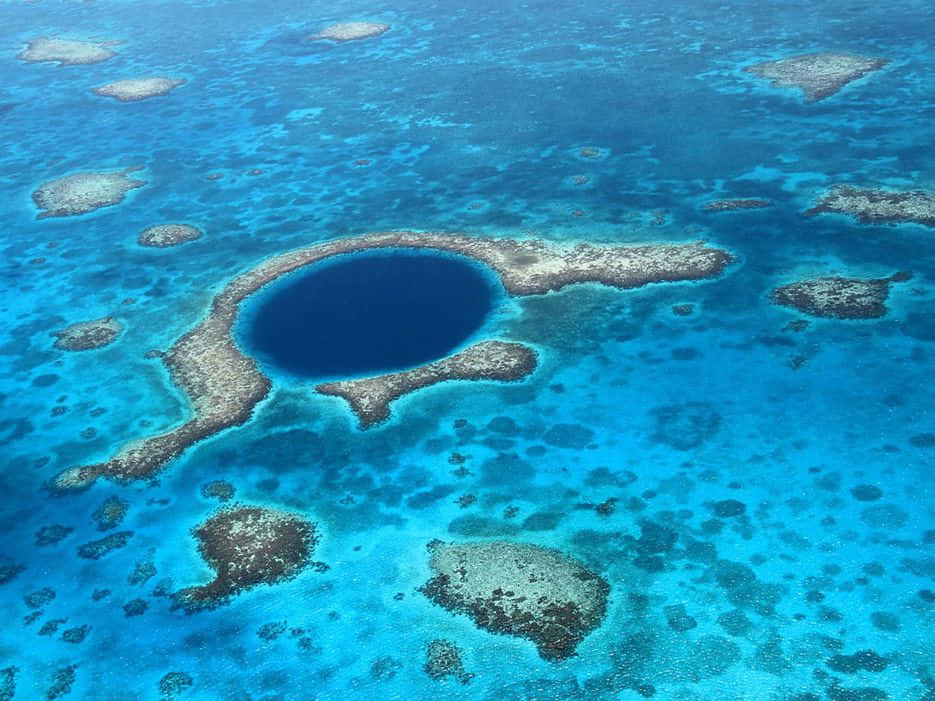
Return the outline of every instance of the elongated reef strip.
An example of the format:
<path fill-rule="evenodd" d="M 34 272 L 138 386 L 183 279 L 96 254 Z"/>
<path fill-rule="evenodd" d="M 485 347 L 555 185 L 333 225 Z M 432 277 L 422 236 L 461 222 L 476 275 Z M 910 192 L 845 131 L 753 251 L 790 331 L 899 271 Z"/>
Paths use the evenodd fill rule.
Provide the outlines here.
<path fill-rule="evenodd" d="M 193 416 L 170 431 L 129 442 L 106 462 L 68 468 L 52 480 L 51 488 L 61 490 L 85 488 L 102 476 L 122 481 L 153 477 L 163 465 L 200 440 L 248 420 L 255 406 L 268 394 L 271 383 L 259 370 L 255 361 L 241 353 L 231 334 L 242 301 L 269 283 L 293 271 L 334 256 L 375 249 L 398 248 L 428 249 L 463 255 L 485 263 L 498 274 L 507 292 L 515 296 L 542 294 L 574 283 L 595 282 L 619 288 L 633 288 L 656 282 L 702 280 L 720 275 L 733 259 L 729 252 L 701 243 L 624 246 L 549 243 L 537 240 L 492 239 L 453 234 L 401 232 L 379 233 L 329 241 L 269 258 L 231 281 L 214 298 L 205 318 L 177 341 L 162 357 L 172 380 L 189 398 Z"/>
<path fill-rule="evenodd" d="M 18 54 L 17 58 L 30 63 L 45 62 L 57 62 L 61 65 L 83 65 L 101 62 L 111 58 L 117 54 L 106 47 L 120 42 L 109 41 L 103 42 L 96 42 L 56 38 L 41 37 L 28 41 L 26 48 Z"/>
<path fill-rule="evenodd" d="M 267 508 L 239 506 L 222 509 L 199 526 L 193 532 L 199 543 L 199 551 L 215 572 L 215 578 L 209 583 L 184 589 L 175 594 L 175 602 L 190 611 L 217 606 L 240 592 L 261 584 L 273 584 L 293 578 L 308 565 L 317 541 L 315 524 L 296 515 Z"/>
<path fill-rule="evenodd" d="M 894 191 L 836 185 L 823 196 L 815 206 L 805 212 L 806 217 L 826 212 L 849 215 L 866 224 L 879 223 L 915 223 L 935 228 L 935 191 Z"/>
<path fill-rule="evenodd" d="M 390 29 L 390 25 L 382 23 L 362 22 L 348 22 L 331 25 L 312 37 L 317 40 L 330 40 L 340 42 L 359 40 L 380 35 L 384 33 Z"/>
<path fill-rule="evenodd" d="M 159 76 L 151 77 L 120 80 L 94 88 L 92 92 L 100 96 L 111 97 L 124 102 L 138 101 L 153 97 L 167 95 L 175 88 L 185 83 L 185 79 L 178 79 Z"/>
<path fill-rule="evenodd" d="M 704 207 L 705 211 L 716 212 L 756 209 L 763 208 L 770 206 L 771 202 L 765 199 L 752 199 L 724 199 L 707 202 Z"/>
<path fill-rule="evenodd" d="M 43 211 L 37 215 L 37 219 L 70 216 L 85 214 L 104 207 L 115 205 L 123 201 L 128 191 L 144 186 L 147 182 L 129 177 L 130 173 L 140 170 L 142 166 L 136 166 L 120 171 L 90 172 L 79 172 L 46 182 L 39 186 L 32 196 L 37 207 Z"/>
<path fill-rule="evenodd" d="M 775 61 L 763 62 L 747 67 L 746 71 L 769 80 L 776 87 L 796 87 L 802 90 L 808 102 L 818 101 L 833 95 L 849 83 L 884 67 L 888 60 L 849 54 L 827 53 L 814 53 Z"/>
<path fill-rule="evenodd" d="M 415 390 L 448 380 L 490 380 L 511 381 L 523 378 L 535 369 L 537 360 L 535 351 L 522 344 L 491 340 L 475 344 L 456 354 L 426 365 L 411 370 L 371 377 L 319 384 L 316 389 L 319 393 L 341 397 L 347 400 L 358 417 L 362 428 L 366 428 L 389 418 L 389 403 Z"/>

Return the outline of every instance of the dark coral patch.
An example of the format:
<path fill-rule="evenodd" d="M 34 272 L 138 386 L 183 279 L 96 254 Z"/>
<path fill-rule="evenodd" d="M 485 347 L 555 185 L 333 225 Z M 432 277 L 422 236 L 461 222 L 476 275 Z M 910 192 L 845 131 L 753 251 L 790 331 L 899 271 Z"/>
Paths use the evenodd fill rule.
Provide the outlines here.
<path fill-rule="evenodd" d="M 652 411 L 656 424 L 654 439 L 679 450 L 689 450 L 699 446 L 715 434 L 721 424 L 721 417 L 711 404 L 704 402 L 685 402 L 687 403 L 658 407 Z"/>
<path fill-rule="evenodd" d="M 215 572 L 215 578 L 207 584 L 184 589 L 176 594 L 177 602 L 190 611 L 218 605 L 242 591 L 263 583 L 272 584 L 292 578 L 308 565 L 317 540 L 315 525 L 295 515 L 271 509 L 238 506 L 221 510 L 194 530 L 194 534 L 199 543 L 199 551 Z"/>
<path fill-rule="evenodd" d="M 874 485 L 869 485 L 863 484 L 855 487 L 850 490 L 853 497 L 859 501 L 875 501 L 881 498 L 883 494 L 882 490 L 878 487 Z"/>
<path fill-rule="evenodd" d="M 449 640 L 437 639 L 431 641 L 427 646 L 425 663 L 423 669 L 433 679 L 440 680 L 450 676 L 465 684 L 469 683 L 474 675 L 465 671 L 462 660 L 463 650 Z"/>
<path fill-rule="evenodd" d="M 594 432 L 588 427 L 576 424 L 561 423 L 553 426 L 544 434 L 543 439 L 547 444 L 557 447 L 576 450 L 581 450 L 587 447 L 593 440 L 594 436 Z"/>
<path fill-rule="evenodd" d="M 125 531 L 114 533 L 98 540 L 86 543 L 78 548 L 78 555 L 83 558 L 97 560 L 116 549 L 124 547 L 133 535 L 133 531 Z"/>

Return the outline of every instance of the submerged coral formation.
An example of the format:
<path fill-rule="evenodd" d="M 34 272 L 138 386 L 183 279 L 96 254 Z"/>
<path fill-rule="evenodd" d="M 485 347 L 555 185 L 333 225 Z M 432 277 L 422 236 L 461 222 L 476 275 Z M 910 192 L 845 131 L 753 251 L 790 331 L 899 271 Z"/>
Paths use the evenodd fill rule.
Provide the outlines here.
<path fill-rule="evenodd" d="M 113 342 L 123 329 L 122 324 L 112 317 L 106 317 L 101 319 L 75 323 L 52 334 L 56 339 L 53 346 L 60 349 L 72 351 L 80 351 L 103 347 Z"/>
<path fill-rule="evenodd" d="M 744 199 L 723 199 L 710 201 L 706 203 L 704 207 L 705 211 L 718 212 L 744 210 L 764 208 L 770 206 L 771 202 L 765 199 L 750 198 Z"/>
<path fill-rule="evenodd" d="M 317 540 L 315 524 L 290 513 L 265 508 L 237 506 L 221 510 L 192 531 L 199 543 L 199 551 L 215 572 L 215 578 L 207 584 L 190 587 L 177 592 L 175 596 L 177 603 L 190 611 L 217 606 L 242 591 L 261 584 L 272 584 L 292 578 L 308 565 Z"/>
<path fill-rule="evenodd" d="M 175 429 L 126 444 L 107 462 L 65 469 L 53 480 L 53 487 L 64 490 L 85 488 L 102 475 L 122 481 L 149 477 L 191 445 L 226 428 L 244 423 L 272 386 L 268 378 L 260 372 L 254 360 L 244 355 L 230 335 L 242 301 L 269 283 L 293 271 L 335 256 L 368 250 L 402 248 L 427 249 L 464 255 L 486 264 L 498 274 L 507 292 L 513 295 L 536 295 L 581 282 L 595 282 L 619 288 L 633 288 L 656 282 L 698 280 L 718 276 L 734 260 L 729 252 L 700 243 L 612 246 L 557 244 L 542 241 L 482 238 L 454 234 L 394 232 L 334 240 L 275 256 L 233 279 L 213 300 L 207 317 L 177 341 L 163 357 L 174 383 L 190 398 L 194 416 Z"/>
<path fill-rule="evenodd" d="M 456 679 L 463 684 L 468 684 L 474 675 L 465 671 L 462 660 L 463 650 L 455 644 L 445 639 L 437 639 L 429 642 L 426 651 L 426 659 L 423 669 L 433 679 L 440 680 L 450 676 Z"/>
<path fill-rule="evenodd" d="M 774 61 L 763 62 L 747 67 L 746 71 L 771 81 L 774 86 L 800 88 L 808 101 L 818 101 L 833 95 L 847 84 L 883 67 L 887 64 L 887 60 L 851 54 L 825 53 L 815 53 Z"/>
<path fill-rule="evenodd" d="M 432 577 L 420 590 L 428 598 L 449 611 L 468 615 L 478 627 L 494 632 L 522 637 L 532 641 L 543 658 L 554 661 L 574 656 L 579 643 L 600 624 L 605 615 L 609 586 L 605 580 L 575 560 L 557 551 L 530 544 L 505 542 L 486 542 L 463 544 L 447 544 L 435 541 L 430 544 Z"/>
<path fill-rule="evenodd" d="M 826 212 L 843 214 L 855 217 L 862 223 L 916 223 L 935 228 L 935 191 L 896 191 L 854 187 L 845 185 L 835 185 L 818 202 L 815 206 L 804 213 L 808 216 Z"/>
<path fill-rule="evenodd" d="M 803 280 L 778 287 L 771 292 L 771 300 L 776 304 L 794 308 L 800 311 L 814 316 L 844 319 L 861 319 L 878 318 L 884 316 L 887 310 L 885 305 L 891 282 L 901 282 L 910 278 L 905 272 L 886 278 L 874 278 L 822 277 Z"/>
<path fill-rule="evenodd" d="M 190 225 L 175 223 L 149 226 L 138 235 L 138 244 L 145 247 L 161 248 L 174 246 L 199 239 L 202 235 L 202 230 Z"/>
<path fill-rule="evenodd" d="M 95 88 L 91 91 L 100 96 L 111 97 L 124 102 L 137 101 L 153 97 L 167 95 L 175 88 L 184 84 L 186 80 L 160 76 L 119 80 Z"/>
<path fill-rule="evenodd" d="M 463 351 L 438 361 L 411 370 L 371 377 L 319 384 L 316 389 L 319 393 L 343 397 L 348 401 L 360 421 L 361 427 L 366 428 L 389 417 L 389 402 L 418 389 L 449 380 L 490 380 L 509 381 L 521 379 L 531 373 L 536 367 L 537 357 L 535 351 L 522 344 L 497 341 L 485 341 L 473 345 Z"/>
<path fill-rule="evenodd" d="M 58 38 L 41 37 L 28 41 L 26 48 L 18 54 L 17 58 L 27 62 L 56 62 L 62 65 L 83 65 L 101 62 L 113 57 L 115 53 L 107 47 L 119 42 L 108 41 L 97 42 Z"/>
<path fill-rule="evenodd" d="M 80 215 L 122 202 L 129 191 L 144 186 L 145 181 L 128 177 L 130 173 L 140 170 L 143 166 L 135 166 L 120 171 L 90 172 L 79 172 L 43 183 L 31 196 L 39 209 L 44 210 L 37 215 L 37 219 Z"/>
<path fill-rule="evenodd" d="M 382 23 L 365 22 L 358 21 L 354 22 L 337 23 L 326 28 L 311 38 L 321 40 L 330 40 L 339 42 L 343 42 L 368 38 L 380 35 L 389 30 L 390 25 Z"/>

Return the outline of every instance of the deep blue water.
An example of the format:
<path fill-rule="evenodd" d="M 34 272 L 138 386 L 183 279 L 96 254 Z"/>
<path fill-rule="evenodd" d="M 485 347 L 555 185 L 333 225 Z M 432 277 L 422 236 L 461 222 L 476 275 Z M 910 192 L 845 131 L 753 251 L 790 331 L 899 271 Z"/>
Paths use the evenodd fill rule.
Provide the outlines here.
<path fill-rule="evenodd" d="M 475 264 L 449 256 L 412 253 L 380 254 L 370 253 L 351 256 L 289 276 L 260 300 L 251 300 L 240 323 L 249 327 L 244 336 L 248 349 L 283 371 L 310 378 L 347 377 L 405 369 L 436 360 L 450 354 L 480 329 L 492 308 L 494 291 L 490 273 L 485 273 Z"/>
<path fill-rule="evenodd" d="M 935 4 L 928 0 L 781 1 L 485 2 L 246 0 L 0 2 L 0 284 L 0 690 L 12 678 L 16 701 L 47 698 L 62 670 L 74 669 L 68 699 L 162 700 L 158 682 L 170 671 L 193 681 L 177 698 L 234 701 L 382 699 L 559 699 L 697 701 L 930 701 L 935 695 L 935 413 L 931 389 L 935 363 L 933 229 L 915 225 L 875 226 L 836 216 L 801 216 L 832 182 L 935 190 Z M 719 280 L 616 291 L 589 284 L 497 304 L 478 333 L 533 344 L 541 363 L 522 383 L 449 382 L 398 400 L 389 421 L 362 432 L 342 400 L 316 395 L 307 379 L 273 372 L 273 389 L 248 421 L 185 451 L 150 482 L 97 484 L 82 493 L 51 495 L 45 483 L 65 468 L 105 460 L 124 442 L 177 425 L 190 411 L 151 349 L 164 350 L 202 319 L 216 291 L 271 255 L 334 238 L 388 230 L 451 231 L 487 236 L 621 243 L 705 241 L 731 249 L 738 261 Z M 430 577 L 426 544 L 435 539 L 462 543 L 503 539 L 555 548 L 587 564 L 611 585 L 606 618 L 565 662 L 545 662 L 528 640 L 488 632 L 433 604 L 416 590 Z M 218 609 L 187 616 L 166 594 L 211 579 L 191 532 L 220 506 L 201 489 L 215 479 L 231 483 L 238 503 L 291 510 L 317 523 L 321 539 L 313 556 L 330 568 L 309 568 L 291 581 L 247 591 Z M 800 277 L 826 274 L 884 276 L 912 270 L 912 282 L 893 286 L 884 318 L 860 323 L 804 318 L 769 302 L 769 290 Z M 891 59 L 887 68 L 816 104 L 751 77 L 744 66 L 815 51 L 857 52 Z M 76 170 L 111 170 L 137 164 L 146 183 L 121 204 L 81 217 L 37 220 L 31 194 L 40 183 Z M 109 62 L 66 67 L 17 61 L 23 42 L 42 35 L 120 40 Z M 84 354 L 57 350 L 51 333 L 71 323 L 112 315 L 125 325 L 114 345 Z M 188 80 L 168 96 L 124 105 L 92 95 L 91 88 L 116 79 L 163 74 Z M 423 671 L 427 645 L 437 638 L 461 646 L 470 684 L 432 678 Z M 330 23 L 354 18 L 391 24 L 383 36 L 337 46 L 306 39 Z M 173 220 L 199 226 L 205 235 L 176 249 L 144 249 L 135 242 L 142 228 Z M 702 205 L 719 197 L 765 197 L 769 208 L 715 215 Z M 114 532 L 132 532 L 125 545 L 96 561 L 80 557 L 80 546 Z M 126 502 L 126 517 L 116 529 L 101 531 L 95 513 L 112 496 Z M 291 282 L 284 279 L 248 302 L 248 312 Z"/>

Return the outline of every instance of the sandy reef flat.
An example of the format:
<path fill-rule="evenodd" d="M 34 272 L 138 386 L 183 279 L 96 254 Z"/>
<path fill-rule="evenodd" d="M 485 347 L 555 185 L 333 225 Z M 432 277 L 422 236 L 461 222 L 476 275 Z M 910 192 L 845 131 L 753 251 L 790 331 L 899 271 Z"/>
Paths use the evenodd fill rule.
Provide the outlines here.
<path fill-rule="evenodd" d="M 108 47 L 120 43 L 113 41 L 97 42 L 45 37 L 40 37 L 29 41 L 26 48 L 18 54 L 17 58 L 30 63 L 49 62 L 56 62 L 62 65 L 82 65 L 98 63 L 111 58 L 117 54 Z"/>
<path fill-rule="evenodd" d="M 176 223 L 170 223 L 147 227 L 139 235 L 137 240 L 139 245 L 146 247 L 161 248 L 176 246 L 199 239 L 204 234 L 201 230 L 191 225 Z"/>
<path fill-rule="evenodd" d="M 119 171 L 89 172 L 79 172 L 46 182 L 39 186 L 32 195 L 35 205 L 41 210 L 36 219 L 81 215 L 122 202 L 129 191 L 144 186 L 146 181 L 129 177 L 129 174 L 142 169 L 140 165 Z"/>
<path fill-rule="evenodd" d="M 935 192 L 919 190 L 913 191 L 897 191 L 854 187 L 845 185 L 835 185 L 818 202 L 815 206 L 804 213 L 809 216 L 827 212 L 853 216 L 862 223 L 915 223 L 935 228 Z"/>
<path fill-rule="evenodd" d="M 887 60 L 851 54 L 827 53 L 814 53 L 775 61 L 763 62 L 747 67 L 746 71 L 768 80 L 776 87 L 801 89 L 809 102 L 819 101 L 833 95 L 846 85 L 866 75 L 882 68 L 887 64 Z"/>
<path fill-rule="evenodd" d="M 319 40 L 328 40 L 340 42 L 344 42 L 364 39 L 381 35 L 390 29 L 390 24 L 366 22 L 348 22 L 331 25 L 313 36 L 312 39 Z"/>
<path fill-rule="evenodd" d="M 149 77 L 119 80 L 95 88 L 91 91 L 98 96 L 111 97 L 123 102 L 132 102 L 154 97 L 168 95 L 173 89 L 184 84 L 186 80 L 161 76 Z"/>
<path fill-rule="evenodd" d="M 549 243 L 544 241 L 483 238 L 458 234 L 393 232 L 333 240 L 270 258 L 235 278 L 215 297 L 205 319 L 176 342 L 163 357 L 173 382 L 188 396 L 194 416 L 169 432 L 133 441 L 104 463 L 68 468 L 50 483 L 54 490 L 84 489 L 102 475 L 122 481 L 148 478 L 191 445 L 226 428 L 244 423 L 252 414 L 254 407 L 268 394 L 271 384 L 253 359 L 243 355 L 231 335 L 241 301 L 279 277 L 332 256 L 377 249 L 407 248 L 436 250 L 467 256 L 488 265 L 500 278 L 507 292 L 515 296 L 543 294 L 579 282 L 594 282 L 623 289 L 639 287 L 650 283 L 700 280 L 719 276 L 734 259 L 729 252 L 700 243 L 621 246 Z"/>

